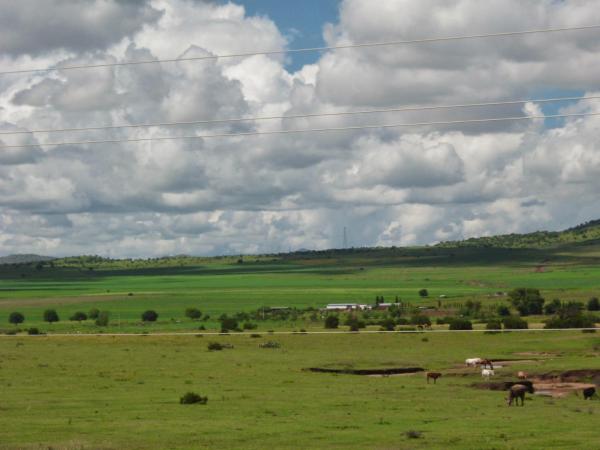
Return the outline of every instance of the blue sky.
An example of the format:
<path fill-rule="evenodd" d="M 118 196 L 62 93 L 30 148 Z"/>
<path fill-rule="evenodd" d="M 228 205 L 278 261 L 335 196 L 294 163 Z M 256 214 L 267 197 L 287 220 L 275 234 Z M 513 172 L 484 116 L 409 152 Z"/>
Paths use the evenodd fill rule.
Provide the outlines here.
<path fill-rule="evenodd" d="M 248 15 L 266 15 L 274 21 L 284 35 L 293 37 L 289 48 L 300 48 L 322 46 L 324 42 L 322 36 L 322 29 L 324 24 L 330 22 L 337 22 L 338 14 L 338 7 L 341 0 L 304 0 L 300 1 L 286 0 L 235 0 L 235 3 L 244 5 Z M 305 64 L 314 62 L 319 58 L 319 52 L 294 55 L 287 69 L 296 70 Z"/>

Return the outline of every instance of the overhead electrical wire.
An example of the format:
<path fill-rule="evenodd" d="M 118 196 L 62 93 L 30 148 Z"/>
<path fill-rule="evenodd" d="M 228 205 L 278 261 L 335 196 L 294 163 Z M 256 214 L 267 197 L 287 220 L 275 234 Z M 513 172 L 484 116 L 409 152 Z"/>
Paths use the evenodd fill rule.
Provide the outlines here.
<path fill-rule="evenodd" d="M 89 64 L 60 66 L 43 68 L 21 69 L 4 71 L 0 71 L 0 75 L 35 73 L 112 67 L 138 65 L 157 63 L 171 63 L 189 61 L 214 60 L 218 59 L 248 57 L 252 56 L 290 54 L 358 48 L 367 48 L 440 42 L 489 38 L 498 38 L 525 35 L 574 31 L 582 31 L 600 28 L 600 24 L 582 26 L 539 29 L 493 33 L 451 36 L 405 40 L 388 41 L 330 46 L 279 50 L 235 53 L 229 54 L 163 59 L 139 60 L 135 61 L 131 60 L 122 62 Z"/>
<path fill-rule="evenodd" d="M 470 119 L 447 121 L 441 121 L 366 125 L 343 127 L 319 128 L 284 130 L 262 131 L 235 133 L 223 133 L 203 135 L 164 136 L 141 138 L 113 139 L 78 141 L 54 142 L 33 144 L 11 145 L 0 146 L 0 151 L 6 149 L 41 147 L 72 145 L 87 145 L 120 143 L 201 139 L 244 137 L 251 136 L 270 135 L 296 134 L 318 132 L 327 132 L 393 128 L 444 125 L 469 124 L 544 119 L 567 118 L 577 117 L 600 116 L 600 113 L 572 113 L 568 114 L 520 116 L 477 119 Z"/>
<path fill-rule="evenodd" d="M 42 133 L 73 132 L 108 130 L 134 128 L 162 127 L 186 125 L 214 124 L 274 120 L 281 120 L 307 118 L 347 116 L 367 114 L 399 112 L 438 110 L 476 107 L 499 106 L 504 106 L 529 103 L 545 103 L 571 101 L 583 101 L 600 99 L 600 96 L 580 96 L 578 97 L 564 97 L 540 99 L 512 100 L 494 102 L 455 104 L 426 106 L 422 105 L 395 108 L 319 113 L 272 116 L 244 117 L 236 118 L 167 122 L 128 124 L 50 129 L 20 130 L 0 130 L 0 135 L 12 135 Z"/>

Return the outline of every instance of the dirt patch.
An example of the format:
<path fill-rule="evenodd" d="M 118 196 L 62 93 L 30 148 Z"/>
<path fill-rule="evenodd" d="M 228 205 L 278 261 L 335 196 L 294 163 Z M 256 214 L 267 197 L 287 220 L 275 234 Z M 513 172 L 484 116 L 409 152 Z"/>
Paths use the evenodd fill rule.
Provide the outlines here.
<path fill-rule="evenodd" d="M 600 369 L 576 369 L 562 372 L 554 371 L 543 374 L 536 375 L 535 378 L 541 381 L 545 381 L 549 380 L 563 382 L 577 382 L 589 380 L 600 384 Z"/>
<path fill-rule="evenodd" d="M 347 374 L 369 376 L 382 376 L 399 375 L 416 373 L 425 371 L 425 369 L 419 367 L 397 368 L 373 369 L 348 369 L 350 368 L 341 369 L 312 367 L 312 368 L 303 369 L 307 371 L 319 373 L 326 373 Z"/>
<path fill-rule="evenodd" d="M 534 382 L 535 394 L 557 398 L 561 398 L 566 396 L 571 393 L 581 391 L 584 389 L 597 386 L 595 384 L 576 382 L 538 382 Z"/>
<path fill-rule="evenodd" d="M 526 384 L 532 386 L 536 395 L 547 396 L 555 398 L 561 398 L 573 393 L 578 393 L 586 388 L 597 387 L 600 383 L 600 369 L 577 369 L 561 372 L 555 371 L 533 376 L 528 380 L 484 382 L 471 384 L 474 388 L 500 391 L 509 389 L 512 384 Z"/>

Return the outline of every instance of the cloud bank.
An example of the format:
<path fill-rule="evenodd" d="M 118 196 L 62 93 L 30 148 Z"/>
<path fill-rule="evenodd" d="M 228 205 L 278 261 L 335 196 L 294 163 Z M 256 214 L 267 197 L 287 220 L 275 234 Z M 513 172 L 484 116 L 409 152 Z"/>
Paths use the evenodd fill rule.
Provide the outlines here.
<path fill-rule="evenodd" d="M 57 255 L 96 253 L 112 257 L 176 254 L 227 254 L 286 251 L 290 249 L 340 247 L 343 227 L 348 227 L 351 245 L 413 245 L 474 236 L 567 227 L 598 216 L 600 180 L 600 119 L 589 117 L 544 124 L 540 121 L 356 131 L 96 145 L 64 145 L 1 150 L 0 157 L 0 253 L 39 253 Z M 598 95 L 597 75 L 600 71 L 600 43 L 597 30 L 370 49 L 351 49 L 324 53 L 317 62 L 290 73 L 282 56 L 262 56 L 8 76 L 0 78 L 0 131 L 137 123 L 220 119 L 244 116 L 302 114 L 409 105 L 478 102 L 576 93 Z M 223 54 L 294 47 L 269 18 L 248 16 L 241 5 L 190 0 L 116 1 L 82 0 L 78 2 L 55 0 L 46 2 L 22 1 L 5 6 L 0 31 L 0 59 L 3 69 Z M 596 1 L 558 1 L 479 0 L 421 1 L 379 0 L 377 9 L 367 0 L 342 0 L 339 22 L 323 27 L 328 45 L 571 26 L 600 22 Z M 541 113 L 542 105 L 530 104 L 505 107 L 252 122 L 244 123 L 26 135 L 0 135 L 1 145 L 79 140 L 184 135 L 489 117 Z M 563 112 L 600 112 L 600 101 L 561 104 Z"/>

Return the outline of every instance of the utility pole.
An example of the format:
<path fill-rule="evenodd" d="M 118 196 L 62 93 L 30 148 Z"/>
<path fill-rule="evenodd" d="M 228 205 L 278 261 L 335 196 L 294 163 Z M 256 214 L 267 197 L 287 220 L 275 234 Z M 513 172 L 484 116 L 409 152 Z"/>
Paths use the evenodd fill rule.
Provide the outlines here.
<path fill-rule="evenodd" d="M 344 225 L 343 232 L 343 247 L 344 249 L 348 248 L 347 230 L 347 229 Z"/>

